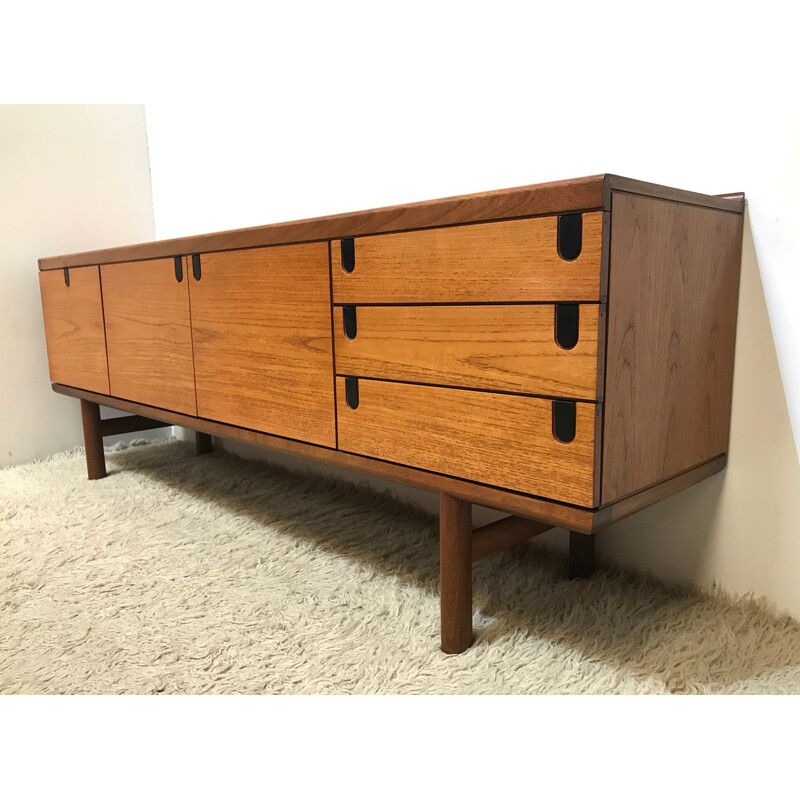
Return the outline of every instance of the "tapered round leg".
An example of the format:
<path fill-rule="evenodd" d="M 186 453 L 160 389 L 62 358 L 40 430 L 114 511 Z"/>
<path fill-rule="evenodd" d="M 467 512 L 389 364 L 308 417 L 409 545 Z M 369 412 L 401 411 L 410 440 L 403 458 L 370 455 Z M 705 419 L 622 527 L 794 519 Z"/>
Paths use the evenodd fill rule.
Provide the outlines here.
<path fill-rule="evenodd" d="M 472 530 L 471 503 L 440 493 L 440 515 L 441 649 L 446 653 L 461 653 L 472 644 Z"/>
<path fill-rule="evenodd" d="M 103 446 L 103 441 L 99 405 L 88 400 L 80 399 L 88 476 L 89 480 L 104 478 L 107 474 Z"/>

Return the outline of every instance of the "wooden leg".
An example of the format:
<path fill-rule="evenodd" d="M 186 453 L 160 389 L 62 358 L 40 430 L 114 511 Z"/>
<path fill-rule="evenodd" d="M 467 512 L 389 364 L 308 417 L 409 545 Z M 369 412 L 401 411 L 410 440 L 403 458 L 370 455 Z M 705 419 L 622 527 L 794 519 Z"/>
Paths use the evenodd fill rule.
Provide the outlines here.
<path fill-rule="evenodd" d="M 197 431 L 196 434 L 196 449 L 197 455 L 207 454 L 213 452 L 212 438 L 211 435 Z"/>
<path fill-rule="evenodd" d="M 569 579 L 589 578 L 594 571 L 595 551 L 595 535 L 589 535 L 570 530 L 568 575 Z"/>
<path fill-rule="evenodd" d="M 465 651 L 472 643 L 472 527 L 470 503 L 441 492 L 440 497 L 440 565 L 441 649 L 446 653 L 456 654 Z"/>
<path fill-rule="evenodd" d="M 103 446 L 103 439 L 99 405 L 88 400 L 80 399 L 88 476 L 89 480 L 104 478 L 107 474 Z"/>

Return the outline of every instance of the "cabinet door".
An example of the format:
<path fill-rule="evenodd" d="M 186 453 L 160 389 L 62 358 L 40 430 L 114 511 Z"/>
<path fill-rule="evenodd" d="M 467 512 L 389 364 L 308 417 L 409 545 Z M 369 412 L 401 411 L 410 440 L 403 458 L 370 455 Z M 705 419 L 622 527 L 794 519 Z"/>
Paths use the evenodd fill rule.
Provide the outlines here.
<path fill-rule="evenodd" d="M 196 408 L 187 276 L 183 267 L 177 269 L 173 258 L 106 265 L 100 266 L 108 350 L 110 393 L 114 396 L 189 415 L 196 415 Z"/>
<path fill-rule="evenodd" d="M 335 416 L 328 247 L 327 242 L 202 254 L 200 258 L 200 281 L 192 276 L 190 288 L 198 413 L 202 417 L 325 446 L 336 447 Z"/>
<path fill-rule="evenodd" d="M 51 381 L 103 394 L 109 394 L 109 386 L 99 273 L 97 266 L 39 272 L 40 290 Z"/>

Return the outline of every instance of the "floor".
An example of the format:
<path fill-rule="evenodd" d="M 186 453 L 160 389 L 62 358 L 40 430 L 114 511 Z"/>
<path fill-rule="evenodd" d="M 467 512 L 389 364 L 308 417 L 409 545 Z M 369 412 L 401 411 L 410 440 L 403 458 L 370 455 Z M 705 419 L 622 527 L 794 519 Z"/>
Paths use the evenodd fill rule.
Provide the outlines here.
<path fill-rule="evenodd" d="M 477 563 L 474 574 L 476 644 L 463 655 L 447 656 L 439 650 L 437 522 L 427 514 L 371 490 L 218 453 L 198 458 L 189 443 L 174 441 L 125 448 L 108 454 L 109 477 L 88 483 L 81 450 L 0 472 L 0 693 L 404 693 L 483 694 L 585 693 L 800 693 L 800 625 L 773 615 L 758 602 L 666 587 L 650 579 L 606 568 L 586 581 L 566 581 L 564 560 L 530 542 Z"/>

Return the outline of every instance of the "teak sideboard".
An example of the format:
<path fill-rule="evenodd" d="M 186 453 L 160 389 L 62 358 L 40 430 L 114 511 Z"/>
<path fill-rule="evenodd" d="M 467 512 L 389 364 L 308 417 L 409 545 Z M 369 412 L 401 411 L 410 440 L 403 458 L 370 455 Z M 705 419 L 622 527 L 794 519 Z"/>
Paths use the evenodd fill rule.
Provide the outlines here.
<path fill-rule="evenodd" d="M 52 389 L 81 400 L 89 478 L 105 476 L 103 436 L 173 424 L 197 430 L 198 452 L 210 451 L 213 434 L 389 478 L 440 493 L 441 639 L 444 652 L 461 653 L 472 641 L 472 563 L 554 526 L 570 530 L 569 574 L 584 578 L 594 566 L 593 533 L 724 468 L 728 444 L 744 203 L 743 194 L 706 196 L 606 174 L 387 208 L 41 259 L 39 276 Z M 506 519 L 472 530 L 471 503 L 508 512 Z M 101 420 L 100 405 L 132 412 L 129 417 Z"/>

